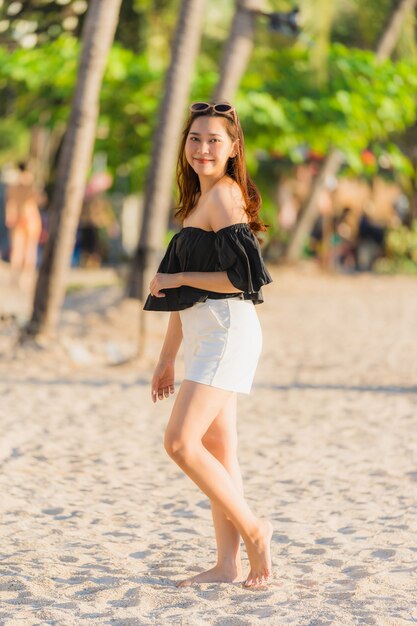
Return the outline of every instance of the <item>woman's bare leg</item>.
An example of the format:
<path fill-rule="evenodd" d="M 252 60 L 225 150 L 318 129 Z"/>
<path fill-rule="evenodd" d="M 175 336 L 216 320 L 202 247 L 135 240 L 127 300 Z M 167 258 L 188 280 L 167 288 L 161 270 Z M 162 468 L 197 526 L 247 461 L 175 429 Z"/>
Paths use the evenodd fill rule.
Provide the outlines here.
<path fill-rule="evenodd" d="M 25 230 L 21 227 L 17 226 L 12 229 L 10 233 L 10 243 L 11 247 L 10 254 L 10 281 L 12 285 L 17 286 L 19 285 L 19 279 L 23 267 L 24 259 L 25 237 Z"/>
<path fill-rule="evenodd" d="M 39 238 L 38 233 L 32 233 L 28 232 L 25 246 L 21 279 L 21 284 L 26 290 L 30 290 L 34 286 L 34 282 L 36 273 L 36 267 L 38 248 L 38 242 Z"/>
<path fill-rule="evenodd" d="M 237 394 L 233 392 L 223 407 L 204 435 L 202 441 L 207 450 L 225 467 L 238 491 L 243 495 L 243 486 L 241 473 L 237 455 L 237 427 L 236 423 L 237 403 Z M 234 525 L 227 517 L 220 506 L 211 500 L 211 508 L 218 554 L 217 561 L 217 566 L 224 570 L 232 570 L 236 576 L 241 576 L 240 534 Z"/>
<path fill-rule="evenodd" d="M 200 488 L 207 496 L 219 506 L 241 535 L 245 543 L 251 567 L 250 572 L 245 582 L 247 586 L 255 585 L 268 578 L 271 573 L 270 543 L 272 534 L 272 524 L 255 516 L 224 466 L 204 447 L 202 440 L 209 427 L 232 393 L 218 388 L 185 380 L 180 387 L 165 434 L 165 447 L 168 453 L 183 470 Z"/>
<path fill-rule="evenodd" d="M 34 271 L 36 267 L 38 248 L 38 238 L 28 237 L 24 257 L 24 263 L 23 265 L 25 270 L 32 272 Z"/>
<path fill-rule="evenodd" d="M 217 562 L 215 566 L 205 571 L 181 581 L 177 586 L 188 586 L 194 583 L 215 582 L 233 582 L 242 578 L 241 556 L 240 549 L 240 534 L 232 523 L 226 516 L 220 506 L 211 500 L 211 509 L 217 547 Z M 237 489 L 243 494 L 242 478 L 237 456 L 237 441 L 236 418 L 237 400 L 236 393 L 233 393 L 210 426 L 202 439 L 203 444 L 210 453 L 221 462 L 231 477 Z"/>

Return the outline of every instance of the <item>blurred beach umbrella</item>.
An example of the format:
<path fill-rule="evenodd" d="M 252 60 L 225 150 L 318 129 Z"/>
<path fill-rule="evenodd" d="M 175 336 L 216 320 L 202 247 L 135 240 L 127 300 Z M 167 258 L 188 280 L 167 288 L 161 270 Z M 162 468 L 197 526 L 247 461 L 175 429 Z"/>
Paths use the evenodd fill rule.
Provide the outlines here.
<path fill-rule="evenodd" d="M 159 113 L 159 120 L 153 141 L 153 148 L 150 167 L 146 181 L 143 214 L 138 247 L 133 259 L 127 287 L 128 296 L 143 299 L 147 293 L 149 284 L 157 267 L 172 205 L 172 185 L 178 147 L 185 108 L 188 101 L 195 60 L 199 52 L 206 0 L 182 0 L 178 21 L 171 48 L 171 59 L 165 80 L 164 93 Z M 141 314 L 141 339 L 144 335 L 144 316 Z"/>
<path fill-rule="evenodd" d="M 323 164 L 323 171 L 317 176 L 307 201 L 301 209 L 299 218 L 291 235 L 286 252 L 286 260 L 295 261 L 301 257 L 304 243 L 312 229 L 318 215 L 318 206 L 317 199 L 323 186 L 329 178 L 336 178 L 344 161 L 343 156 L 339 150 L 334 149 L 329 152 Z M 378 62 L 382 62 L 390 57 L 398 44 L 404 22 L 412 15 L 415 10 L 417 0 L 401 0 L 395 7 L 390 15 L 385 29 L 378 43 L 375 55 Z"/>
<path fill-rule="evenodd" d="M 35 292 L 32 317 L 22 334 L 22 340 L 25 336 L 52 335 L 56 328 L 65 295 L 67 273 L 69 269 L 74 246 L 88 171 L 91 161 L 95 138 L 99 106 L 99 95 L 108 53 L 112 44 L 118 20 L 121 0 L 90 0 L 82 34 L 82 46 L 75 90 L 70 116 L 59 159 L 57 177 L 52 200 L 52 207 L 48 239 L 43 254 Z"/>

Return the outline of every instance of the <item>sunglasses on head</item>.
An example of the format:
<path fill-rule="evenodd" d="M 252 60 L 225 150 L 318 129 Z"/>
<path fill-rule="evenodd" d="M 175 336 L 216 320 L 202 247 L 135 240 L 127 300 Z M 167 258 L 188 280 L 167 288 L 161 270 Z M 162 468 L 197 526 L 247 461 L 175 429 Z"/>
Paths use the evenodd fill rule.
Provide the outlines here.
<path fill-rule="evenodd" d="M 217 113 L 221 114 L 225 114 L 229 113 L 234 114 L 235 112 L 235 108 L 229 104 L 225 103 L 218 103 L 214 104 L 205 102 L 195 102 L 190 105 L 190 112 L 195 113 L 202 113 L 207 111 L 212 110 Z"/>

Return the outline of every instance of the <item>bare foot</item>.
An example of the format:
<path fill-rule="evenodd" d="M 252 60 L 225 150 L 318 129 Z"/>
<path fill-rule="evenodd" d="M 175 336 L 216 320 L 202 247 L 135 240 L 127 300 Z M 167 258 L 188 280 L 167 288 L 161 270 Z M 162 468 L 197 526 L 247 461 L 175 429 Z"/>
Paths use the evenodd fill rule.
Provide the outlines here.
<path fill-rule="evenodd" d="M 218 565 L 217 565 L 212 568 L 177 583 L 176 587 L 183 587 L 190 586 L 194 584 L 202 583 L 223 582 L 236 582 L 237 580 L 242 578 L 242 572 L 240 568 L 230 569 L 226 569 Z"/>
<path fill-rule="evenodd" d="M 245 543 L 251 568 L 248 576 L 246 580 L 243 584 L 244 587 L 259 588 L 264 588 L 269 581 L 272 574 L 272 566 L 270 549 L 270 545 L 273 532 L 273 525 L 267 520 L 261 519 L 258 532 Z"/>

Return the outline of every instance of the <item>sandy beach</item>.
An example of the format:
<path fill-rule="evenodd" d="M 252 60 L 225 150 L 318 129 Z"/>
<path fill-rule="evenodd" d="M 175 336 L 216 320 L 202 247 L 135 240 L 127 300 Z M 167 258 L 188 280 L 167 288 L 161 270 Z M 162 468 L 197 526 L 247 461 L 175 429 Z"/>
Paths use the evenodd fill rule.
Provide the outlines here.
<path fill-rule="evenodd" d="M 48 351 L 39 346 L 14 347 L 18 327 L 28 315 L 31 300 L 7 286 L 7 266 L 0 267 L 0 392 L 1 535 L 0 626 L 34 625 L 199 626 L 326 626 L 404 626 L 417 623 L 417 279 L 405 277 L 323 275 L 308 263 L 298 269 L 270 268 L 275 282 L 264 289 L 265 303 L 257 308 L 264 334 L 264 348 L 251 395 L 239 397 L 239 454 L 247 499 L 256 512 L 271 519 L 275 527 L 272 546 L 274 580 L 267 590 L 250 591 L 236 584 L 207 584 L 178 589 L 175 582 L 213 565 L 216 554 L 209 502 L 166 454 L 161 440 L 174 398 L 152 405 L 149 384 L 169 316 L 151 312 L 149 339 L 143 359 L 125 362 L 136 350 L 139 303 L 121 299 L 121 287 L 110 273 L 102 272 L 103 284 L 72 291 L 65 305 L 59 339 Z M 178 385 L 182 375 L 181 352 L 177 368 Z M 243 550 L 245 574 L 249 565 Z"/>

